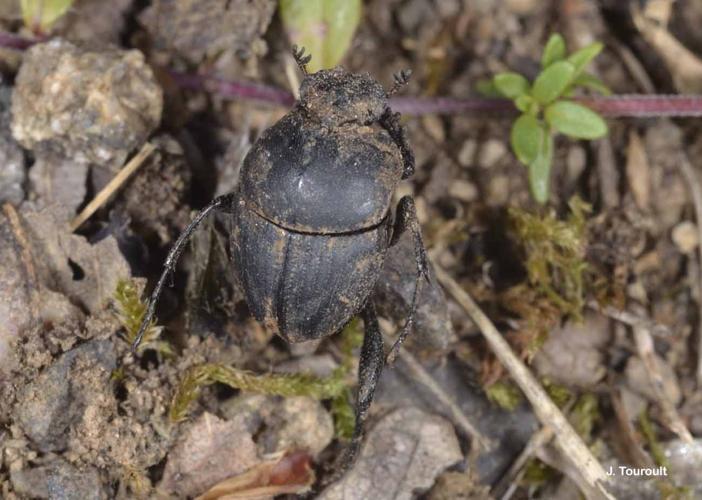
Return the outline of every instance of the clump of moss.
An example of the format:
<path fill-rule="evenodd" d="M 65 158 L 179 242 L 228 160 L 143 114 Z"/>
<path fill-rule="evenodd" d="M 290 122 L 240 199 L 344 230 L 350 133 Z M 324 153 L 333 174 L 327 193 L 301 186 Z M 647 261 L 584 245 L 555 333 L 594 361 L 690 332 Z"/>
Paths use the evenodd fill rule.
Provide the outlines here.
<path fill-rule="evenodd" d="M 120 280 L 117 285 L 114 296 L 114 301 L 117 317 L 125 330 L 125 340 L 131 345 L 136 338 L 140 326 L 147 309 L 147 305 L 141 301 L 139 288 L 133 280 Z M 167 342 L 158 340 L 164 328 L 155 324 L 155 320 L 152 320 L 147 328 L 142 341 L 138 349 L 140 351 L 149 348 L 154 349 L 165 355 L 174 355 L 171 345 Z"/>
<path fill-rule="evenodd" d="M 554 213 L 549 213 L 544 216 L 533 214 L 514 208 L 508 211 L 515 237 L 525 253 L 525 267 L 527 272 L 529 285 L 535 289 L 560 310 L 562 314 L 580 318 L 584 302 L 584 277 L 588 267 L 585 257 L 587 240 L 586 229 L 586 215 L 591 212 L 591 207 L 579 198 L 575 197 L 569 201 L 570 213 L 566 220 L 559 220 Z"/>
<path fill-rule="evenodd" d="M 353 321 L 344 330 L 341 336 L 341 345 L 342 359 L 339 367 L 328 377 L 319 377 L 308 374 L 271 373 L 260 375 L 238 368 L 211 363 L 194 366 L 186 372 L 173 398 L 170 410 L 170 420 L 176 422 L 184 420 L 192 403 L 198 398 L 202 387 L 216 383 L 221 383 L 233 388 L 244 391 L 289 397 L 296 396 L 305 396 L 320 400 L 330 400 L 337 436 L 346 440 L 352 435 L 355 421 L 350 386 L 348 379 L 355 362 L 354 350 L 361 344 L 363 336 L 358 321 Z"/>
<path fill-rule="evenodd" d="M 514 411 L 518 405 L 522 402 L 523 396 L 521 392 L 511 381 L 505 380 L 499 380 L 486 388 L 486 394 L 489 400 L 505 410 Z"/>

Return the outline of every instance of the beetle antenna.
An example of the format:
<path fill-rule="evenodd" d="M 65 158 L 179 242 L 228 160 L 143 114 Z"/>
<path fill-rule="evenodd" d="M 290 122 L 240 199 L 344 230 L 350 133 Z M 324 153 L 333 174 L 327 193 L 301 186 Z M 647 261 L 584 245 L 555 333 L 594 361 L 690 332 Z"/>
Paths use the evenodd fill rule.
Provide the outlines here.
<path fill-rule="evenodd" d="M 305 47 L 298 47 L 297 45 L 293 45 L 292 49 L 292 53 L 295 60 L 298 66 L 304 75 L 308 75 L 308 72 L 306 66 L 310 61 L 312 57 L 310 54 L 305 54 Z"/>
<path fill-rule="evenodd" d="M 192 221 L 179 236 L 169 253 L 164 264 L 164 269 L 150 297 L 148 306 L 135 339 L 132 344 L 131 351 L 135 354 L 155 314 L 155 308 L 167 280 L 172 275 L 178 260 L 185 246 L 194 232 L 205 217 L 211 212 L 233 203 L 234 198 L 234 194 L 230 193 L 216 198 L 198 213 Z"/>
<path fill-rule="evenodd" d="M 403 69 L 393 75 L 394 79 L 394 82 L 392 87 L 388 93 L 388 96 L 391 96 L 398 92 L 401 88 L 409 83 L 412 73 L 411 69 Z"/>

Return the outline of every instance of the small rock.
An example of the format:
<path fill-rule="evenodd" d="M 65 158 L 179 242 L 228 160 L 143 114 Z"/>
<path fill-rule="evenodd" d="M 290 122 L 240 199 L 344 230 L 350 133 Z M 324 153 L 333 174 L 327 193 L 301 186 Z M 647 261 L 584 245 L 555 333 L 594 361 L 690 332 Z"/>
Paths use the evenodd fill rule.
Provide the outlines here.
<path fill-rule="evenodd" d="M 41 281 L 54 290 L 62 293 L 71 299 L 75 304 L 85 308 L 92 313 L 100 312 L 113 297 L 118 281 L 130 277 L 130 269 L 119 249 L 115 237 L 109 236 L 93 244 L 88 243 L 84 237 L 70 233 L 68 226 L 68 218 L 65 207 L 53 206 L 36 211 L 29 206 L 21 213 L 32 250 L 34 260 L 33 264 Z"/>
<path fill-rule="evenodd" d="M 437 476 L 447 468 L 463 459 L 459 444 L 452 425 L 442 417 L 426 413 L 416 408 L 409 407 L 395 410 L 383 417 L 368 433 L 357 461 L 343 479 L 324 490 L 318 498 L 322 500 L 353 500 L 357 499 L 394 500 L 412 499 L 419 493 L 426 491 L 432 486 Z"/>
<path fill-rule="evenodd" d="M 486 198 L 487 205 L 494 207 L 505 205 L 509 200 L 510 194 L 510 183 L 509 178 L 505 175 L 496 175 L 491 178 L 489 183 Z"/>
<path fill-rule="evenodd" d="M 436 115 L 429 114 L 422 117 L 422 124 L 425 130 L 431 138 L 435 140 L 439 144 L 443 144 L 445 141 L 445 136 L 444 125 L 440 118 Z"/>
<path fill-rule="evenodd" d="M 31 325 L 38 306 L 37 302 L 38 284 L 31 279 L 31 270 L 27 267 L 32 264 L 24 261 L 21 247 L 19 243 L 20 236 L 16 234 L 16 230 L 5 212 L 0 214 L 0 269 L 0 324 L 0 373 L 9 373 L 13 367 L 14 361 L 13 346 L 22 333 Z"/>
<path fill-rule="evenodd" d="M 478 165 L 484 168 L 489 168 L 495 165 L 506 153 L 507 149 L 503 141 L 495 139 L 489 139 L 481 146 L 478 158 Z"/>
<path fill-rule="evenodd" d="M 275 11 L 276 2 L 268 0 L 162 0 L 152 3 L 139 17 L 139 21 L 149 33 L 157 50 L 166 50 L 183 58 L 193 64 L 200 64 L 204 59 L 219 57 L 245 59 L 257 52 L 266 52 L 257 46 L 264 44 L 257 43 L 265 32 Z"/>
<path fill-rule="evenodd" d="M 85 467 L 79 469 L 60 458 L 56 458 L 47 464 L 36 467 L 14 471 L 10 472 L 10 479 L 15 492 L 26 497 L 45 499 L 78 500 L 104 500 L 108 498 L 108 494 L 104 489 L 98 471 L 92 467 Z"/>
<path fill-rule="evenodd" d="M 471 139 L 467 139 L 462 145 L 457 158 L 460 165 L 464 167 L 470 167 L 474 163 L 475 156 L 477 149 L 477 144 L 475 140 Z"/>
<path fill-rule="evenodd" d="M 0 77 L 0 204 L 7 202 L 17 206 L 25 197 L 23 186 L 26 176 L 23 149 L 16 143 L 11 134 L 10 127 L 11 116 L 9 111 L 11 96 L 11 89 L 1 84 Z"/>
<path fill-rule="evenodd" d="M 396 245 L 388 250 L 384 266 L 375 288 L 377 306 L 381 315 L 391 318 L 398 325 L 404 325 L 410 310 L 415 287 L 417 273 L 413 238 L 408 234 L 404 234 Z M 435 280 L 431 263 L 429 267 L 430 283 L 422 278 L 419 284 L 420 288 L 416 313 L 414 331 L 416 335 L 408 336 L 408 344 L 422 350 L 426 350 L 435 354 L 442 352 L 447 348 L 453 332 L 448 311 L 447 301 L 442 289 Z"/>
<path fill-rule="evenodd" d="M 568 176 L 568 180 L 570 184 L 575 184 L 576 182 L 584 171 L 586 166 L 586 154 L 585 149 L 581 146 L 576 144 L 571 146 L 568 150 L 566 161 Z"/>
<path fill-rule="evenodd" d="M 576 387 L 588 389 L 593 387 L 606 375 L 605 359 L 603 351 L 610 338 L 608 320 L 598 315 L 587 315 L 582 323 L 572 321 L 560 328 L 551 332 L 547 340 L 534 358 L 533 364 L 539 376 L 548 378 L 554 382 L 571 387 Z"/>
<path fill-rule="evenodd" d="M 526 15 L 534 13 L 542 4 L 539 0 L 507 0 L 506 5 L 507 9 L 511 12 L 518 15 Z"/>
<path fill-rule="evenodd" d="M 683 221 L 675 226 L 672 230 L 671 237 L 673 242 L 680 251 L 685 254 L 692 252 L 699 244 L 697 228 L 695 224 L 689 221 Z"/>
<path fill-rule="evenodd" d="M 37 156 L 29 172 L 32 190 L 37 196 L 37 206 L 42 208 L 54 205 L 59 205 L 64 207 L 72 213 L 76 212 L 77 208 L 83 203 L 86 195 L 86 181 L 89 170 L 89 164 L 85 161 L 80 161 L 65 157 L 53 151 L 42 151 Z"/>
<path fill-rule="evenodd" d="M 674 482 L 678 485 L 691 487 L 695 489 L 698 493 L 702 493 L 702 476 L 699 474 L 702 469 L 702 439 L 695 439 L 689 443 L 676 439 L 663 444 L 663 451 L 670 464 L 670 473 Z"/>
<path fill-rule="evenodd" d="M 122 33 L 125 27 L 125 18 L 128 14 L 134 0 L 112 0 L 108 2 L 101 0 L 76 0 L 66 14 L 59 19 L 52 29 L 53 33 L 75 42 L 80 41 L 86 43 L 95 44 L 100 42 L 104 44 L 119 44 Z"/>
<path fill-rule="evenodd" d="M 478 196 L 478 189 L 472 182 L 461 179 L 457 179 L 450 185 L 448 191 L 449 195 L 464 202 L 471 202 L 476 200 Z"/>
<path fill-rule="evenodd" d="M 626 173 L 628 183 L 636 204 L 639 209 L 646 210 L 650 209 L 651 191 L 651 168 L 649 164 L 647 153 L 642 140 L 638 133 L 632 130 L 629 136 L 629 141 L 627 150 Z"/>
<path fill-rule="evenodd" d="M 101 397 L 101 391 L 96 392 L 89 384 L 94 383 L 104 388 L 109 386 L 110 373 L 116 368 L 116 356 L 112 343 L 108 341 L 90 341 L 64 354 L 25 389 L 21 396 L 16 410 L 18 422 L 26 434 L 42 452 L 63 450 L 67 445 L 69 427 L 78 425 L 82 419 L 85 410 L 92 400 Z M 77 377 L 77 372 L 90 373 L 89 377 Z"/>
<path fill-rule="evenodd" d="M 245 394 L 226 402 L 222 409 L 224 415 L 229 419 L 246 418 L 249 432 L 256 436 L 256 442 L 262 455 L 297 449 L 305 450 L 315 457 L 330 443 L 334 436 L 334 430 L 332 418 L 319 401 L 306 397 L 293 397 L 285 398 L 254 394 Z"/>
<path fill-rule="evenodd" d="M 634 391 L 644 396 L 650 401 L 657 401 L 658 398 L 650 380 L 649 371 L 641 359 L 637 356 L 631 356 L 628 361 L 625 370 L 625 375 L 628 386 Z M 677 377 L 672 367 L 660 357 L 656 355 L 654 359 L 663 380 L 663 391 L 671 402 L 677 406 L 682 398 L 682 394 L 680 388 Z"/>
<path fill-rule="evenodd" d="M 427 496 L 427 500 L 490 500 L 493 498 L 490 494 L 490 487 L 479 483 L 474 476 L 465 472 L 445 472 L 437 479 L 436 483 Z"/>
<path fill-rule="evenodd" d="M 248 431 L 243 416 L 229 420 L 223 420 L 209 413 L 205 413 L 185 428 L 178 441 L 169 453 L 159 489 L 183 497 L 194 496 L 205 491 L 216 483 L 245 471 L 260 462 L 252 436 Z"/>
<path fill-rule="evenodd" d="M 56 39 L 35 45 L 25 53 L 22 65 L 16 78 L 12 102 L 12 132 L 16 140 L 30 150 L 53 149 L 77 161 L 88 161 L 99 164 L 122 164 L 128 153 L 141 145 L 160 121 L 163 103 L 162 92 L 141 52 L 134 50 L 127 51 L 110 48 L 99 50 L 82 48 L 60 39 Z"/>

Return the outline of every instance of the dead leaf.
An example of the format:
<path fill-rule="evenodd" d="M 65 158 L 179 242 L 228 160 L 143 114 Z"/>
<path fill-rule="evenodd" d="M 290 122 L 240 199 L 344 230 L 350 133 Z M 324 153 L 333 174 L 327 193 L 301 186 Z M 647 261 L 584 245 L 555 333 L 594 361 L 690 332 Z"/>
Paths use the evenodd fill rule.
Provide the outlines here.
<path fill-rule="evenodd" d="M 374 426 L 365 439 L 361 452 L 353 468 L 338 482 L 330 486 L 321 493 L 318 500 L 353 500 L 357 499 L 392 500 L 410 499 L 431 487 L 439 474 L 463 458 L 452 424 L 442 417 L 426 413 L 414 407 L 396 409 L 385 416 Z"/>
<path fill-rule="evenodd" d="M 260 500 L 284 494 L 300 494 L 308 490 L 315 480 L 315 476 L 311 468 L 312 457 L 305 451 L 289 451 L 277 454 L 276 458 L 263 462 L 244 473 L 228 479 L 219 483 L 203 494 L 197 497 L 196 500 L 220 500 L 237 499 Z"/>

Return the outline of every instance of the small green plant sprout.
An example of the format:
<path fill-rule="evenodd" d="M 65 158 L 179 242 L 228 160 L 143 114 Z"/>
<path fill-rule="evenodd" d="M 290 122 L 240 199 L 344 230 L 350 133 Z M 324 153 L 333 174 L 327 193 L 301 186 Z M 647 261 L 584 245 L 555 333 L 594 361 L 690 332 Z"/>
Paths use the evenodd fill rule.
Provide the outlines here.
<path fill-rule="evenodd" d="M 35 33 L 40 34 L 46 34 L 57 20 L 61 18 L 71 7 L 75 0 L 20 0 L 20 4 L 23 20 L 26 27 Z"/>
<path fill-rule="evenodd" d="M 312 56 L 310 61 L 306 65 L 309 72 L 315 72 L 321 69 L 326 69 L 336 66 L 341 60 L 350 46 L 355 31 L 360 21 L 362 5 L 360 0 L 279 0 L 279 10 L 282 21 L 291 43 L 303 48 Z"/>
<path fill-rule="evenodd" d="M 136 337 L 147 306 L 140 299 L 140 291 L 134 280 L 120 280 L 115 291 L 114 298 L 114 303 L 117 317 L 125 330 L 125 339 L 131 346 Z M 149 325 L 144 335 L 143 340 L 138 349 L 140 351 L 148 348 L 156 350 L 164 355 L 172 356 L 174 353 L 169 343 L 164 341 L 158 340 L 163 330 L 163 326 L 157 326 L 153 320 Z"/>
<path fill-rule="evenodd" d="M 519 161 L 528 167 L 529 183 L 533 198 L 541 204 L 547 202 L 549 193 L 549 179 L 553 159 L 554 133 L 560 133 L 576 139 L 596 139 L 607 135 L 608 127 L 602 117 L 589 108 L 570 99 L 577 88 L 584 88 L 603 94 L 609 94 L 609 90 L 597 77 L 585 71 L 586 66 L 601 52 L 603 45 L 598 41 L 568 55 L 563 37 L 557 33 L 551 35 L 544 49 L 541 59 L 542 72 L 531 83 L 523 76 L 514 72 L 497 73 L 484 91 L 511 99 L 521 113 L 511 127 L 511 147 Z"/>

